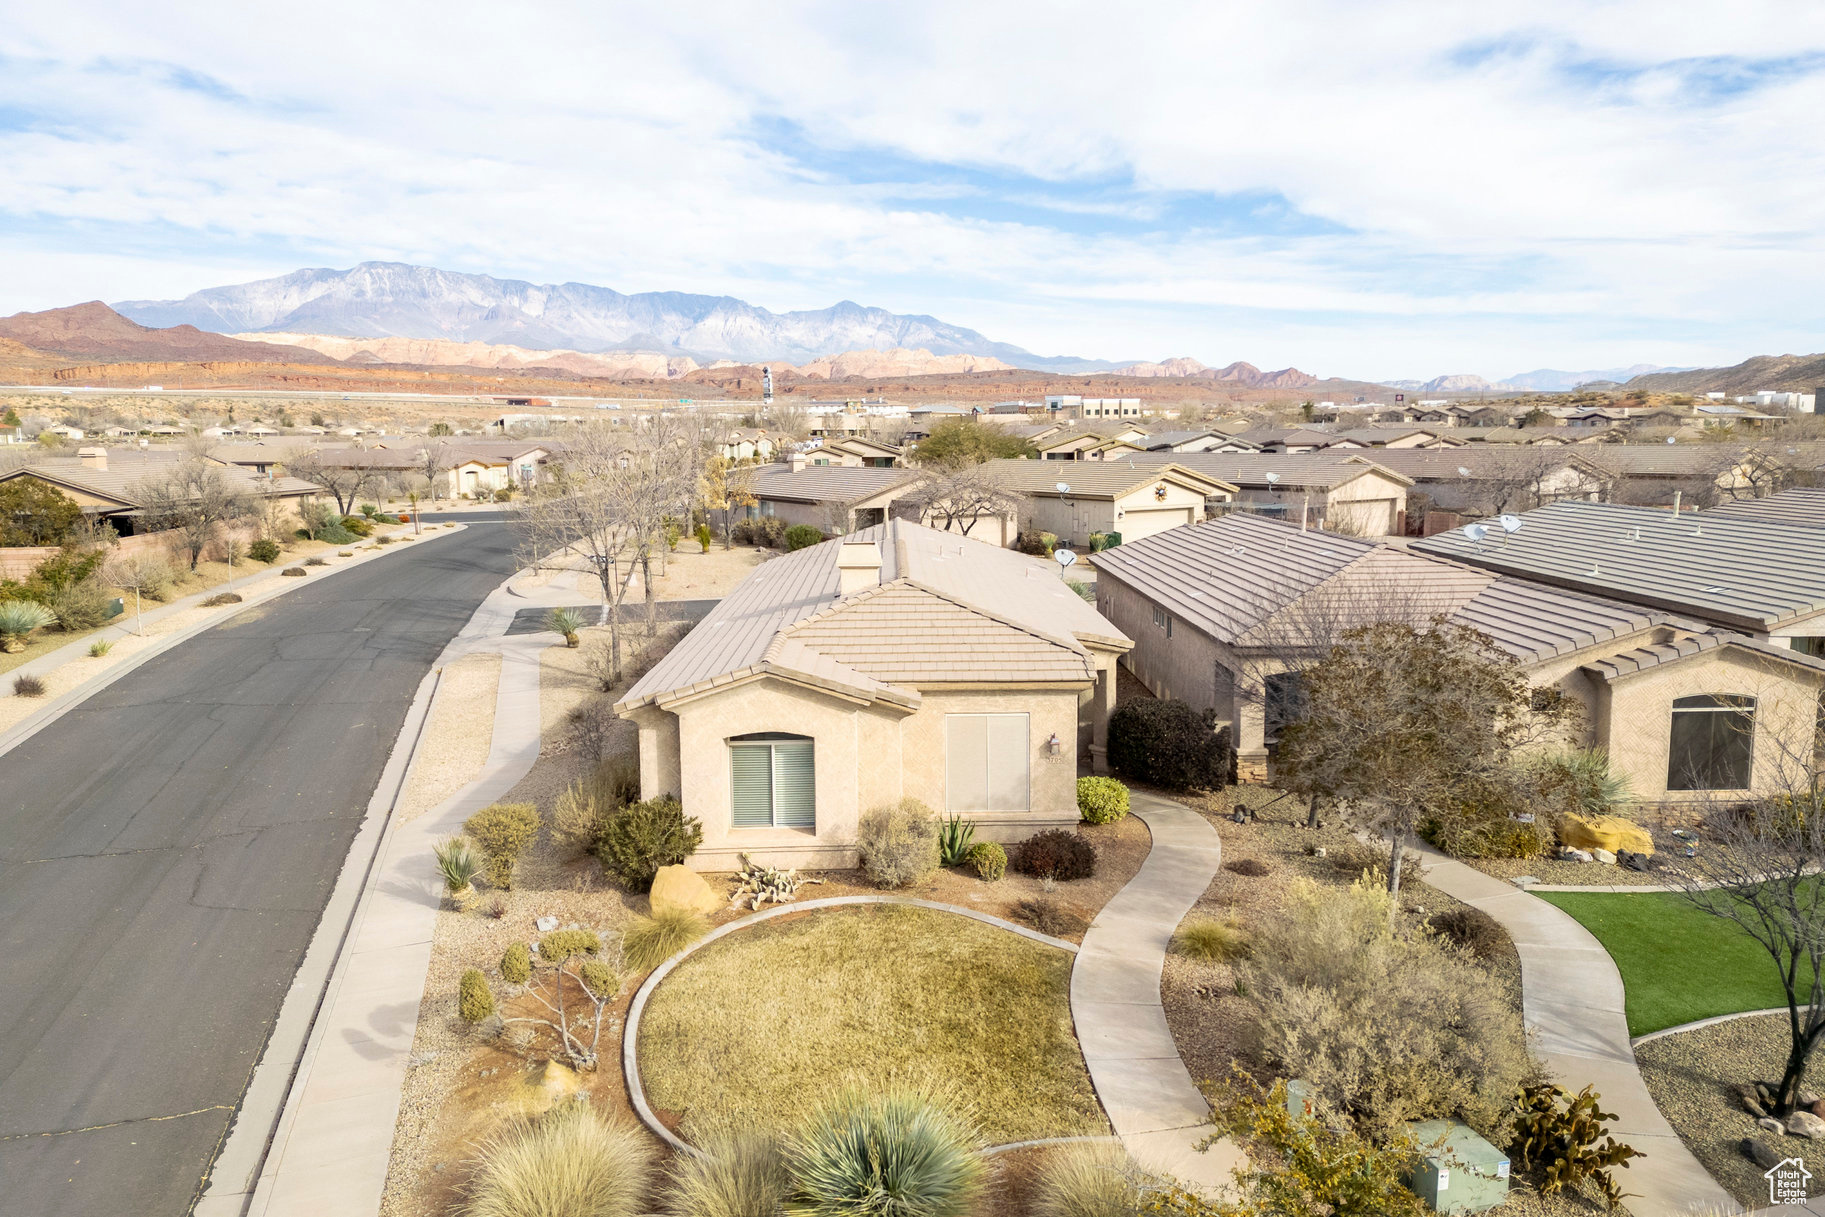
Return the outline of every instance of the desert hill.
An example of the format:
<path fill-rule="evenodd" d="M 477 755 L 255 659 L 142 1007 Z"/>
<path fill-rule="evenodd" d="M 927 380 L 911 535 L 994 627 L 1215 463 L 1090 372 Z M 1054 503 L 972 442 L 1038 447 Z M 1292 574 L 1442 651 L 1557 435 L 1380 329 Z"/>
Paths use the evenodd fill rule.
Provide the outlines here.
<path fill-rule="evenodd" d="M 1626 382 L 1629 388 L 1660 392 L 1697 393 L 1719 391 L 1734 394 L 1744 394 L 1760 390 L 1812 393 L 1818 386 L 1825 385 L 1825 354 L 1757 356 L 1730 367 L 1654 373 L 1634 377 Z"/>
<path fill-rule="evenodd" d="M 327 362 L 326 358 L 311 351 L 264 342 L 247 342 L 187 326 L 159 329 L 140 325 L 120 315 L 101 301 L 40 312 L 22 312 L 0 320 L 0 336 L 41 354 L 102 361 L 222 361 L 293 363 Z"/>
<path fill-rule="evenodd" d="M 1192 357 L 1178 357 L 1159 362 L 1139 362 L 1112 369 L 1113 374 L 1145 378 L 1166 377 L 1232 382 L 1248 386 L 1293 389 L 1321 385 L 1320 379 L 1291 367 L 1272 372 L 1265 372 L 1250 363 L 1238 361 L 1221 368 L 1211 368 Z"/>

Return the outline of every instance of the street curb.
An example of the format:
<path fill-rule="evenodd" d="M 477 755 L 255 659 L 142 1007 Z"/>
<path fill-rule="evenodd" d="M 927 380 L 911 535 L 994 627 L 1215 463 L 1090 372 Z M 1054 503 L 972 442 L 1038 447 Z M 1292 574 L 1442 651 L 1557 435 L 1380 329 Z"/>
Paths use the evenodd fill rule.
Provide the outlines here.
<path fill-rule="evenodd" d="M 329 567 L 315 580 L 286 579 L 273 569 L 254 578 L 273 580 L 273 584 L 257 592 L 222 614 L 166 636 L 145 649 L 99 673 L 58 697 L 0 734 L 0 758 L 89 698 L 158 656 L 208 630 L 223 624 L 249 609 L 261 606 L 305 586 L 312 586 L 342 571 L 366 565 L 390 553 L 415 551 L 394 550 L 389 547 L 373 547 L 371 552 L 334 567 Z M 456 535 L 467 528 L 460 524 L 456 530 L 444 530 L 440 535 Z M 208 595 L 219 594 L 214 588 L 205 593 L 197 593 L 195 597 L 199 602 Z"/>

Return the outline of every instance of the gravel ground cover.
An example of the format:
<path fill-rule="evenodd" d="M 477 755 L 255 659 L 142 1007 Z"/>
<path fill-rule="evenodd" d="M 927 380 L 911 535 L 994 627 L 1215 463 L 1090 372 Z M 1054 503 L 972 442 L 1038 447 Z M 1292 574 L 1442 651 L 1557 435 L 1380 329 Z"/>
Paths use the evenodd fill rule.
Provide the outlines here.
<path fill-rule="evenodd" d="M 1477 859 L 1462 859 L 1466 864 L 1491 876 L 1507 880 L 1523 876 L 1531 876 L 1541 884 L 1593 886 L 1652 886 L 1666 883 L 1666 875 L 1651 871 L 1645 872 L 1630 870 L 1616 865 L 1570 862 L 1545 857 L 1532 859 L 1489 858 Z"/>
<path fill-rule="evenodd" d="M 467 655 L 444 668 L 426 727 L 395 814 L 408 821 L 440 804 L 480 776 L 489 755 L 501 667 L 501 656 L 497 653 Z"/>
<path fill-rule="evenodd" d="M 1761 1172 L 1738 1148 L 1745 1137 L 1762 1136 L 1783 1154 L 1803 1157 L 1816 1176 L 1810 1183 L 1812 1197 L 1825 1194 L 1825 1157 L 1812 1142 L 1790 1137 L 1775 1138 L 1759 1131 L 1730 1088 L 1753 1080 L 1776 1082 L 1782 1074 L 1789 1040 L 1785 1014 L 1741 1018 L 1651 1040 L 1636 1047 L 1637 1063 L 1658 1107 L 1701 1163 L 1737 1200 L 1749 1206 L 1768 1205 L 1768 1185 Z M 1808 1089 L 1825 1091 L 1825 1068 L 1816 1057 L 1806 1076 Z"/>

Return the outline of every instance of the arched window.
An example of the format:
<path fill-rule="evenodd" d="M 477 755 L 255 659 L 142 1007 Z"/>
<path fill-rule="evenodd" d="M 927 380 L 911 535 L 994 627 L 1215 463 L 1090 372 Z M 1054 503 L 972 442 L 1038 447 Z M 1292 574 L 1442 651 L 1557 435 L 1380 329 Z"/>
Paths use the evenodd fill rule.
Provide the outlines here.
<path fill-rule="evenodd" d="M 779 732 L 733 736 L 729 741 L 731 764 L 731 825 L 736 828 L 769 827 L 815 827 L 815 776 L 813 739 Z"/>
<path fill-rule="evenodd" d="M 1676 698 L 1672 704 L 1668 778 L 1668 790 L 1742 790 L 1750 788 L 1753 763 L 1756 698 L 1732 694 L 1705 694 Z"/>

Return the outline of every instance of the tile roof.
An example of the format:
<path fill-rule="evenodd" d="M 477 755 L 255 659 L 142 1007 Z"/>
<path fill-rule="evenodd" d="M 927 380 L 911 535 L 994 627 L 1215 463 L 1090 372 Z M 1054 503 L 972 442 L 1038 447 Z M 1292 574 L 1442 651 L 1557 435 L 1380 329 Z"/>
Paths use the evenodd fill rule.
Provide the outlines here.
<path fill-rule="evenodd" d="M 809 465 L 795 471 L 783 463 L 762 467 L 751 481 L 752 492 L 758 499 L 802 503 L 851 502 L 872 497 L 918 480 L 923 476 L 919 472 L 902 468 L 855 467 L 832 465 Z"/>
<path fill-rule="evenodd" d="M 1767 659 L 1825 673 L 1825 661 L 1792 649 L 1783 644 L 1772 644 L 1734 634 L 1700 633 L 1638 648 L 1584 665 L 1584 670 L 1608 682 L 1706 651 L 1729 647 L 1752 651 Z"/>
<path fill-rule="evenodd" d="M 1695 514 L 1700 518 L 1723 517 L 1734 519 L 1753 519 L 1796 527 L 1825 528 L 1825 490 L 1797 488 L 1782 491 L 1764 498 L 1735 500 Z"/>
<path fill-rule="evenodd" d="M 1061 482 L 1070 486 L 1072 495 L 1086 498 L 1113 499 L 1154 484 L 1165 478 L 1201 489 L 1206 496 L 1222 492 L 1233 493 L 1237 488 L 1233 485 L 1195 471 L 1177 461 L 1130 464 L 1127 458 L 1101 461 L 1057 461 L 1002 459 L 988 462 L 987 467 L 1011 490 L 1022 493 L 1057 494 L 1056 485 Z"/>
<path fill-rule="evenodd" d="M 1081 682 L 1094 679 L 1095 664 L 1086 643 L 1124 651 L 1131 643 L 1041 562 L 1000 548 L 898 519 L 769 561 L 743 581 L 627 693 L 615 708 L 624 711 L 766 673 L 905 705 L 917 705 L 919 683 L 1038 681 Z M 841 598 L 837 560 L 845 542 L 874 542 L 882 553 L 880 583 Z"/>
<path fill-rule="evenodd" d="M 1332 489 L 1374 471 L 1403 485 L 1411 485 L 1411 480 L 1380 463 L 1383 450 L 1335 449 L 1326 452 L 1294 454 L 1218 453 L 1148 453 L 1125 456 L 1107 464 L 1146 467 L 1169 463 L 1241 488 L 1266 489 L 1273 485 L 1283 489 Z M 1277 483 L 1269 483 L 1265 476 L 1271 472 L 1279 475 Z"/>
<path fill-rule="evenodd" d="M 1399 547 L 1295 527 L 1253 515 L 1232 515 L 1204 523 L 1178 528 L 1090 556 L 1098 571 L 1130 586 L 1209 636 L 1236 647 L 1306 649 L 1329 645 L 1339 630 L 1379 620 L 1407 620 L 1419 625 L 1440 614 L 1486 633 L 1505 651 L 1525 661 L 1538 661 L 1637 634 L 1667 621 L 1664 615 L 1613 601 L 1567 592 L 1416 554 Z"/>
<path fill-rule="evenodd" d="M 1414 549 L 1535 580 L 1683 614 L 1735 629 L 1758 633 L 1825 610 L 1825 549 L 1790 525 L 1727 512 L 1673 514 L 1650 508 L 1567 500 L 1522 514 L 1522 528 L 1507 537 L 1492 522 L 1490 535 L 1477 544 L 1460 528 L 1412 543 Z"/>
<path fill-rule="evenodd" d="M 1138 446 L 1151 451 L 1155 451 L 1206 438 L 1218 439 L 1225 438 L 1218 432 L 1207 429 L 1197 430 L 1169 430 L 1152 432 L 1144 439 L 1135 441 Z"/>
<path fill-rule="evenodd" d="M 109 451 L 109 468 L 105 470 L 83 464 L 80 458 L 47 458 L 10 471 L 0 477 L 32 476 L 133 507 L 142 506 L 144 501 L 138 490 L 141 483 L 169 473 L 186 455 L 176 450 L 137 451 L 121 449 Z M 313 483 L 292 477 L 271 478 L 234 464 L 218 466 L 226 477 L 241 484 L 243 491 L 261 497 L 277 497 L 310 493 L 321 489 Z"/>
<path fill-rule="evenodd" d="M 1556 446 L 1541 448 L 1497 447 L 1426 449 L 1413 448 L 1376 450 L 1373 461 L 1416 481 L 1501 480 L 1534 476 L 1569 465 L 1577 465 L 1593 474 L 1602 474 L 1579 452 Z"/>
<path fill-rule="evenodd" d="M 1580 453 L 1593 463 L 1621 476 L 1721 476 L 1752 455 L 1743 445 L 1695 442 L 1681 444 L 1606 444 L 1582 449 Z"/>

